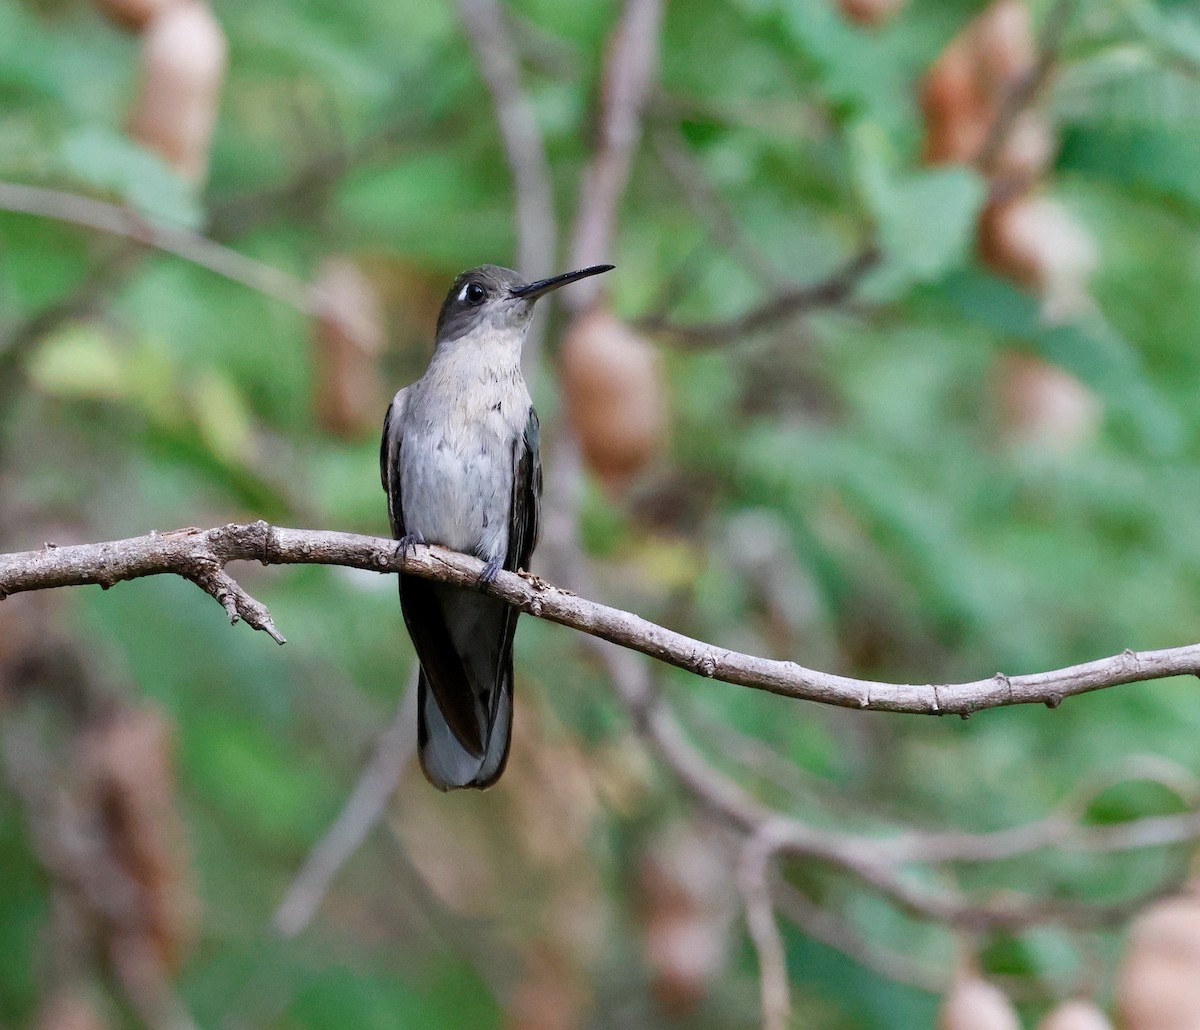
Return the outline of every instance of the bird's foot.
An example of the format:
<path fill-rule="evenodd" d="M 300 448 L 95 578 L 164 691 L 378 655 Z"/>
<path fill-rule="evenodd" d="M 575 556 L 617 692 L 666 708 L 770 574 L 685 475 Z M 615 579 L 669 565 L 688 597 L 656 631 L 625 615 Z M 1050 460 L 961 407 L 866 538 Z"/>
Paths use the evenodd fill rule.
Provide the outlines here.
<path fill-rule="evenodd" d="M 486 563 L 478 578 L 479 583 L 485 585 L 491 585 L 495 580 L 502 566 L 499 560 L 493 559 Z"/>
<path fill-rule="evenodd" d="M 415 550 L 418 545 L 426 545 L 426 541 L 422 534 L 415 532 L 413 533 L 407 533 L 397 541 L 396 554 L 397 558 L 402 558 L 411 553 L 415 554 Z"/>

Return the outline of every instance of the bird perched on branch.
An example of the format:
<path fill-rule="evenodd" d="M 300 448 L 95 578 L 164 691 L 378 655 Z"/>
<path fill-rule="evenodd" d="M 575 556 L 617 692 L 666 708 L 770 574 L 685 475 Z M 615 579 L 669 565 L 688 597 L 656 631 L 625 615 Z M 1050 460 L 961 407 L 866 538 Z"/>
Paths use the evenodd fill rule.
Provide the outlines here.
<path fill-rule="evenodd" d="M 520 367 L 522 347 L 537 298 L 570 283 L 612 269 L 612 265 L 598 265 L 526 284 L 510 269 L 487 265 L 459 274 L 440 309 L 433 357 L 423 378 L 396 393 L 385 418 L 379 463 L 392 531 L 401 549 L 426 542 L 473 555 L 487 563 L 480 579 L 490 583 L 500 569 L 527 568 L 538 537 L 542 477 L 539 452 L 539 425 Z M 420 663 L 418 749 L 424 776 L 441 790 L 490 787 L 504 770 L 511 734 L 513 674 L 511 657 L 518 610 L 484 593 L 401 574 L 399 586 L 403 615 Z"/>

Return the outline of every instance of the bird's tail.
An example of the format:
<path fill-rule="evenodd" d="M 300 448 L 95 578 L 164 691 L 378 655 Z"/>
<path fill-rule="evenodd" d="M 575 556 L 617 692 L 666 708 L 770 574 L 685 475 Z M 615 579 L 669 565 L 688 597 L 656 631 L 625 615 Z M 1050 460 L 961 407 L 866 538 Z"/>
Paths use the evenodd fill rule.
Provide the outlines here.
<path fill-rule="evenodd" d="M 513 675 L 511 656 L 500 674 L 493 710 L 484 714 L 483 754 L 475 756 L 463 746 L 447 721 L 422 669 L 419 679 L 419 701 L 418 750 L 422 771 L 431 784 L 444 791 L 463 788 L 485 789 L 498 779 L 506 764 L 511 739 Z"/>

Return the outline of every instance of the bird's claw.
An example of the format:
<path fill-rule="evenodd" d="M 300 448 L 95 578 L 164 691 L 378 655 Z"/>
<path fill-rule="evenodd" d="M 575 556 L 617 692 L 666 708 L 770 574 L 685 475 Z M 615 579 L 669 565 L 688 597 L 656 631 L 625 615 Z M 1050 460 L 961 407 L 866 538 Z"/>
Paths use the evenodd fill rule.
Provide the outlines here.
<path fill-rule="evenodd" d="M 398 558 L 403 558 L 411 553 L 415 555 L 415 550 L 418 545 L 425 545 L 426 541 L 421 533 L 407 533 L 397 541 L 396 554 Z"/>
<path fill-rule="evenodd" d="M 487 562 L 478 577 L 478 583 L 485 585 L 491 585 L 495 580 L 502 566 L 500 561 L 494 559 Z"/>

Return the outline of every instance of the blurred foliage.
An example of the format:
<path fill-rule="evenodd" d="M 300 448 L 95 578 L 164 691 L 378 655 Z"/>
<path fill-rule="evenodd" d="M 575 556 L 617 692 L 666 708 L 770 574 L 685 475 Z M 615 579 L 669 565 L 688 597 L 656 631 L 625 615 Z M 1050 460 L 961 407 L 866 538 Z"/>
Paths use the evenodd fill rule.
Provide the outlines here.
<path fill-rule="evenodd" d="M 580 526 L 611 602 L 721 645 L 854 675 L 930 683 L 1053 668 L 1107 654 L 1193 642 L 1200 583 L 1200 345 L 1200 18 L 1193 4 L 1133 0 L 1079 5 L 1045 100 L 1061 144 L 1045 187 L 1091 231 L 1099 257 L 1087 310 L 1052 326 L 1031 294 L 981 266 L 972 239 L 988 185 L 974 170 L 922 166 L 917 80 L 980 6 L 967 0 L 914 0 L 888 24 L 869 30 L 846 21 L 831 0 L 694 0 L 667 6 L 660 75 L 645 134 L 673 132 L 758 261 L 725 244 L 649 144 L 639 150 L 606 283 L 615 312 L 698 321 L 737 316 L 785 284 L 819 281 L 869 239 L 883 256 L 852 303 L 701 351 L 663 350 L 670 387 L 672 446 L 622 497 L 588 486 Z M 644 953 L 645 862 L 669 828 L 696 819 L 695 804 L 641 751 L 619 706 L 567 631 L 525 618 L 518 636 L 519 708 L 513 768 L 482 798 L 440 797 L 410 771 L 384 826 L 343 871 L 311 929 L 289 942 L 267 926 L 294 873 L 338 812 L 405 685 L 412 661 L 391 579 L 325 568 L 238 570 L 290 640 L 285 650 L 238 626 L 189 583 L 155 580 L 61 593 L 53 614 L 96 682 L 128 703 L 152 705 L 174 721 L 178 792 L 201 913 L 175 986 L 200 1026 L 756 1026 L 758 967 L 739 920 L 714 923 L 724 954 L 697 1007 L 674 1010 Z M 199 192 L 122 131 L 136 79 L 138 41 L 81 0 L 0 0 L 0 177 L 114 201 L 157 223 L 197 230 L 306 282 L 327 255 L 350 254 L 382 296 L 390 341 L 378 373 L 390 392 L 421 374 L 442 289 L 464 266 L 514 260 L 513 192 L 492 108 L 452 6 L 397 0 L 214 0 L 231 47 L 207 186 Z M 312 329 L 303 312 L 178 257 L 149 249 L 133 262 L 110 237 L 47 219 L 0 211 L 0 498 L 6 551 L 262 517 L 287 524 L 385 533 L 374 426 L 334 437 L 313 418 Z M 662 686 L 710 759 L 775 804 L 817 825 L 878 832 L 900 825 L 988 830 L 1040 818 L 1084 784 L 1118 777 L 1134 755 L 1155 755 L 1199 776 L 1200 707 L 1188 682 L 1138 684 L 1073 700 L 1060 710 L 1002 709 L 955 722 L 829 711 L 660 669 Z M 507 6 L 551 163 L 560 220 L 568 225 L 594 126 L 599 74 L 617 3 L 515 0 Z M 32 1027 L 52 984 L 56 894 L 18 790 L 0 793 L 0 1024 Z M 929 1026 L 937 999 L 786 927 L 798 1026 Z M 963 887 L 1109 902 L 1181 873 L 1187 850 L 1158 855 L 1042 855 L 961 870 Z M 1084 936 L 1051 927 L 983 942 L 986 971 L 1027 976 L 1049 996 L 1084 981 L 1106 998 L 1121 928 Z M 817 867 L 788 874 L 869 940 L 950 974 L 954 936 L 901 914 L 859 884 Z M 1036 417 L 1011 400 L 1008 357 L 1033 356 L 1071 375 L 1096 417 L 1054 422 L 1071 398 L 1052 397 Z M 102 303 L 7 354 L 27 320 L 77 295 L 100 269 L 114 270 Z M 1112 788 L 1085 815 L 1099 823 L 1180 809 L 1170 792 Z M 38 731 L 21 678 L 0 685 L 5 744 Z M 781 755 L 796 779 L 783 784 L 737 760 L 728 735 Z M 555 477 L 554 377 L 541 376 L 546 476 Z M 93 986 L 111 1026 L 139 1024 L 108 981 Z M 18 596 L 1 610 L 7 632 L 35 611 Z"/>

